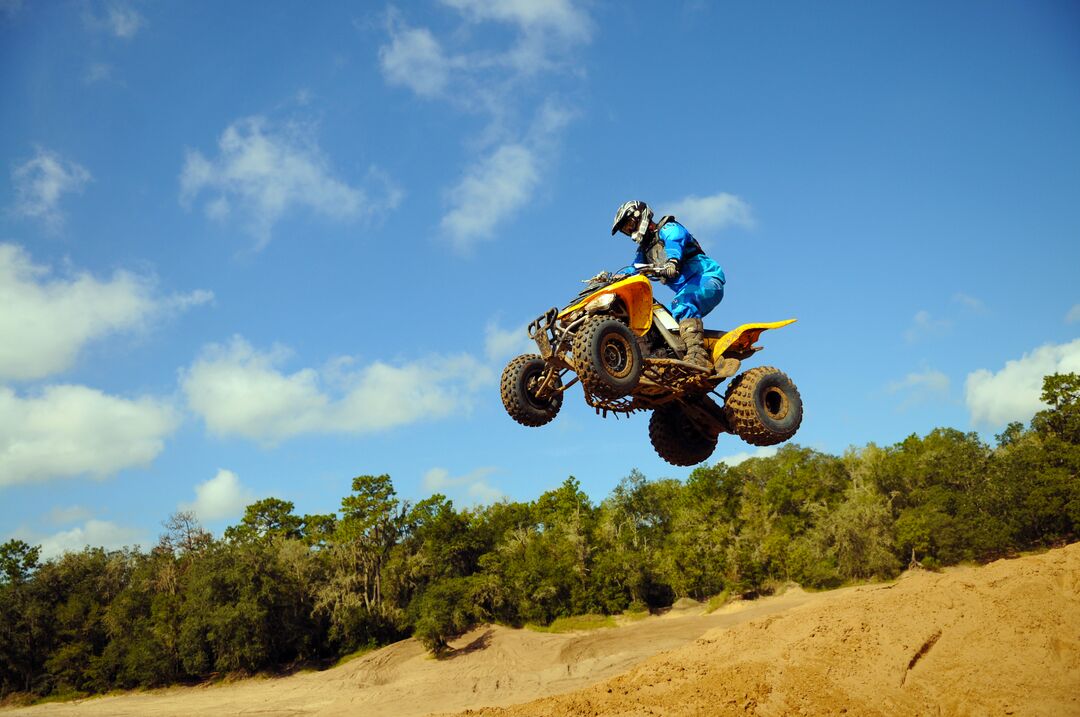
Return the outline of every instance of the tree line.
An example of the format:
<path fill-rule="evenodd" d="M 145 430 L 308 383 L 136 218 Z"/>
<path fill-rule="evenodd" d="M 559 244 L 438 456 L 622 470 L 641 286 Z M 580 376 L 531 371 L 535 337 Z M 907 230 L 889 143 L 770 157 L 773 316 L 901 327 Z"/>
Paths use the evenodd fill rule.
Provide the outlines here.
<path fill-rule="evenodd" d="M 290 670 L 301 665 L 328 665 L 344 655 L 414 635 L 438 655 L 449 640 L 480 622 L 545 625 L 562 616 L 661 608 L 684 596 L 702 600 L 720 594 L 760 595 L 787 581 L 824 589 L 855 581 L 891 579 L 912 562 L 931 568 L 1075 540 L 1080 526 L 1080 375 L 1060 374 L 1045 378 L 1042 400 L 1049 405 L 1026 426 L 1013 422 L 989 446 L 975 434 L 940 428 L 884 448 L 873 444 L 835 456 L 796 445 L 785 445 L 773 457 L 699 467 L 685 480 L 649 480 L 635 469 L 599 505 L 592 502 L 573 477 L 533 500 L 459 509 L 441 494 L 413 503 L 398 497 L 389 476 L 358 476 L 335 514 L 297 515 L 291 502 L 269 497 L 248 506 L 242 519 L 216 539 L 189 512 L 171 515 L 157 545 L 148 550 L 87 548 L 41 562 L 40 549 L 14 539 L 0 546 L 0 695 L 73 695 L 204 680 L 224 673 Z"/>

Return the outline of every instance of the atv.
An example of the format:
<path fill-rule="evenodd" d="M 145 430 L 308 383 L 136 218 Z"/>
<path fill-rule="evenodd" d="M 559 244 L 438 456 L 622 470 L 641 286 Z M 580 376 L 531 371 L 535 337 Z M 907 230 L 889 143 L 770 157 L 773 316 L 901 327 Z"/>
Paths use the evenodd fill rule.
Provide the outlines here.
<path fill-rule="evenodd" d="M 559 412 L 565 391 L 580 381 L 586 402 L 602 416 L 651 411 L 648 434 L 659 457 L 674 465 L 691 466 L 703 462 L 713 453 L 721 433 L 732 433 L 753 446 L 770 446 L 788 440 L 797 432 L 803 418 L 800 392 L 786 374 L 773 367 L 757 367 L 736 376 L 742 363 L 763 347 L 754 345 L 764 330 L 781 328 L 796 321 L 744 324 L 731 331 L 705 330 L 705 346 L 714 364 L 707 369 L 685 361 L 686 348 L 678 333 L 678 323 L 666 307 L 654 299 L 650 278 L 660 278 L 661 267 L 637 264 L 614 273 L 603 272 L 585 281 L 587 287 L 564 309 L 553 308 L 529 324 L 528 335 L 537 345 L 539 354 L 523 354 L 510 361 L 501 375 L 501 398 L 509 416 L 522 425 L 536 427 L 550 423 Z M 720 406 L 711 396 L 725 380 L 727 384 Z"/>

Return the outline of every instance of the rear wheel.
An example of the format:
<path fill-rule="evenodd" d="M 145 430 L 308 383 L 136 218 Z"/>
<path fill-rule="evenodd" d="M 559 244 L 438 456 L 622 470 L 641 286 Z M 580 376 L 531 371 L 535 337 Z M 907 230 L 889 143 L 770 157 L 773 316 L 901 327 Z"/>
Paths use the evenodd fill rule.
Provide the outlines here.
<path fill-rule="evenodd" d="M 732 432 L 748 443 L 758 446 L 771 446 L 790 439 L 797 431 L 801 423 L 803 412 L 801 397 L 793 382 L 784 373 L 773 367 L 757 367 L 733 379 L 726 390 L 724 412 Z"/>
<path fill-rule="evenodd" d="M 572 348 L 575 367 L 583 385 L 589 392 L 605 398 L 620 398 L 632 392 L 640 379 L 643 363 L 637 337 L 625 324 L 615 318 L 600 316 L 590 316 L 584 323 L 573 339 Z"/>
<path fill-rule="evenodd" d="M 701 430 L 679 405 L 671 404 L 653 411 L 649 424 L 649 433 L 652 444 L 658 455 L 670 464 L 681 466 L 691 466 L 699 464 L 711 456 L 717 444 L 717 436 L 711 436 Z"/>
<path fill-rule="evenodd" d="M 539 398 L 536 394 L 544 378 L 547 365 L 543 358 L 534 354 L 526 354 L 513 359 L 505 368 L 502 374 L 500 387 L 501 397 L 506 411 L 517 422 L 525 426 L 534 427 L 545 425 L 555 418 L 562 406 L 563 396 L 562 391 L 554 391 L 544 398 Z M 562 388 L 561 378 L 556 374 L 552 377 L 550 387 L 554 389 Z"/>

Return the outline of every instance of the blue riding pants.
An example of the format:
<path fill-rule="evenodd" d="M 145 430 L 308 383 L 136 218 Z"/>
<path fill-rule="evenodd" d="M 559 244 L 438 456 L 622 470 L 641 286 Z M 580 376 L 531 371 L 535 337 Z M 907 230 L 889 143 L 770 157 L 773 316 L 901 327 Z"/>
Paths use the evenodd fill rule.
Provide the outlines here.
<path fill-rule="evenodd" d="M 722 300 L 724 293 L 724 281 L 718 277 L 705 275 L 700 275 L 697 281 L 688 281 L 673 297 L 671 305 L 671 313 L 676 320 L 681 320 L 689 318 L 702 318 L 715 308 Z"/>

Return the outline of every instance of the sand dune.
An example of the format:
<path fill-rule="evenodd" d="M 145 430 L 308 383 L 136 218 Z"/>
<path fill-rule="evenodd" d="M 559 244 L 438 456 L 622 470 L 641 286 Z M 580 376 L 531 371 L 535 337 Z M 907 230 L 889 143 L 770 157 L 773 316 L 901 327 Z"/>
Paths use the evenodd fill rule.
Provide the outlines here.
<path fill-rule="evenodd" d="M 710 632 L 690 645 L 650 658 L 625 674 L 592 687 L 507 710 L 469 711 L 473 715 L 608 715 L 849 714 L 870 715 L 975 714 L 1080 715 L 1080 543 L 1041 555 L 997 562 L 981 568 L 959 568 L 936 574 L 923 572 L 907 573 L 897 583 L 815 595 L 801 606 Z"/>
<path fill-rule="evenodd" d="M 401 641 L 332 670 L 204 687 L 175 688 L 12 710 L 9 714 L 48 715 L 425 715 L 433 713 L 504 715 L 929 714 L 1015 714 L 1080 715 L 1080 543 L 1039 555 L 934 573 L 910 571 L 894 583 L 809 594 L 795 588 L 778 597 L 736 604 L 707 616 L 699 605 L 614 628 L 578 634 L 549 634 L 485 625 L 453 643 L 454 651 L 447 659 L 432 660 L 414 640 Z"/>

